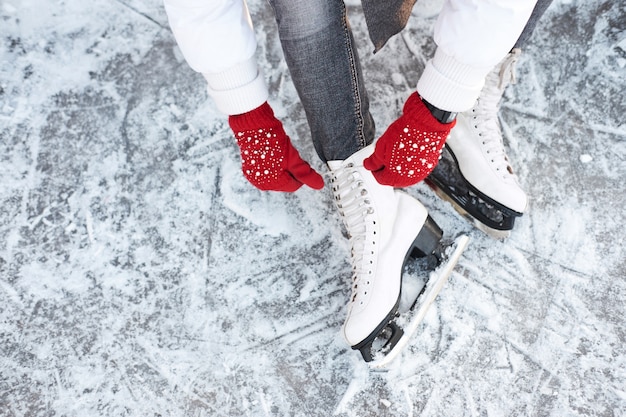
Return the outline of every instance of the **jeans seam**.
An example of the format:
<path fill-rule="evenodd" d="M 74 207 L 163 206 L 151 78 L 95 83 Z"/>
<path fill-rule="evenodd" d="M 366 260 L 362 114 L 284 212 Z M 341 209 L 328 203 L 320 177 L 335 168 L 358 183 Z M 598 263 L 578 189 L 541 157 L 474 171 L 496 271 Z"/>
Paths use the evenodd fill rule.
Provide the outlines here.
<path fill-rule="evenodd" d="M 346 46 L 346 50 L 348 55 L 350 66 L 349 70 L 352 78 L 352 88 L 355 101 L 355 116 L 357 120 L 357 132 L 359 144 L 359 148 L 365 147 L 366 143 L 364 133 L 364 118 L 361 113 L 362 103 L 361 97 L 359 93 L 359 82 L 356 69 L 356 58 L 354 54 L 353 47 L 350 41 L 350 35 L 347 20 L 347 16 L 345 4 L 342 1 L 343 14 L 342 18 L 343 22 L 344 36 Z"/>

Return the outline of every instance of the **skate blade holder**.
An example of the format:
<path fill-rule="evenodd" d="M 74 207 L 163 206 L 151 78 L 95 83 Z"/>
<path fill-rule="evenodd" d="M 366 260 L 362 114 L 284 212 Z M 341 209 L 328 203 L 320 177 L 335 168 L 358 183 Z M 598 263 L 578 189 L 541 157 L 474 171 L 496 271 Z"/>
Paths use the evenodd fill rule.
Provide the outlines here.
<path fill-rule="evenodd" d="M 396 324 L 394 320 L 397 315 L 398 314 L 394 312 L 392 319 L 380 325 L 370 336 L 360 343 L 352 347 L 353 350 L 358 350 L 365 362 L 370 363 L 374 361 L 377 356 L 384 356 L 393 350 L 404 334 L 404 332 L 401 327 Z"/>
<path fill-rule="evenodd" d="M 371 371 L 386 371 L 389 365 L 405 348 L 418 329 L 431 305 L 447 281 L 469 242 L 468 235 L 461 234 L 455 238 L 451 245 L 440 253 L 443 257 L 442 262 L 436 270 L 432 271 L 427 284 L 420 296 L 419 301 L 412 309 L 410 314 L 406 319 L 406 325 L 401 327 L 391 319 L 369 338 L 369 346 L 364 342 L 358 346 Z M 387 338 L 382 337 L 380 341 L 375 341 L 379 333 L 383 336 L 390 334 Z M 372 349 L 381 345 L 383 346 L 372 355 Z M 364 349 L 368 355 L 369 361 L 363 353 Z"/>
<path fill-rule="evenodd" d="M 509 237 L 515 223 L 515 219 L 523 214 L 500 204 L 483 193 L 466 180 L 460 172 L 456 162 L 456 158 L 451 152 L 448 145 L 445 145 L 441 160 L 433 172 L 425 179 L 425 183 L 441 198 L 451 204 L 458 213 L 469 221 L 479 230 L 496 239 L 505 239 Z"/>

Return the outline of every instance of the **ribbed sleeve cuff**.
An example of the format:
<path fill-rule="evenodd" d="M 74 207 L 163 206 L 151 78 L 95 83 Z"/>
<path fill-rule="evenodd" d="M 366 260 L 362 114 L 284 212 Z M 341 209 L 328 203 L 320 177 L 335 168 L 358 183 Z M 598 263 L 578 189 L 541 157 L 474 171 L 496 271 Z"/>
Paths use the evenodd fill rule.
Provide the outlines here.
<path fill-rule="evenodd" d="M 238 132 L 255 129 L 261 129 L 280 128 L 282 125 L 275 117 L 272 109 L 268 102 L 264 102 L 261 106 L 243 114 L 229 116 L 229 125 L 234 132 Z"/>
<path fill-rule="evenodd" d="M 236 115 L 245 113 L 257 108 L 267 100 L 269 95 L 267 86 L 264 78 L 262 74 L 258 69 L 255 59 L 251 59 L 220 73 L 203 74 L 208 84 L 207 88 L 219 111 L 228 115 Z"/>
<path fill-rule="evenodd" d="M 451 56 L 446 55 L 439 47 L 432 58 L 427 64 L 417 84 L 417 91 L 426 101 L 443 110 L 454 112 L 464 112 L 473 106 L 480 93 L 483 86 L 485 77 L 491 68 L 478 68 L 459 62 Z"/>

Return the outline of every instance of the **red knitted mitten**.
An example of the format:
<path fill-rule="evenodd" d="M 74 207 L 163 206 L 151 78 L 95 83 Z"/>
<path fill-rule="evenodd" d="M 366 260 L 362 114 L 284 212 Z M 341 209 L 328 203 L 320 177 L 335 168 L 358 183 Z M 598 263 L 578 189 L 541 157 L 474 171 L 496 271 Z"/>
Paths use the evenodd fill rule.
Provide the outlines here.
<path fill-rule="evenodd" d="M 279 120 L 275 117 L 272 109 L 266 101 L 263 105 L 249 112 L 239 115 L 229 116 L 229 124 L 234 134 L 240 149 L 243 173 L 250 183 L 261 190 L 283 191 L 290 192 L 295 191 L 305 184 L 315 189 L 322 189 L 324 184 L 323 179 L 306 161 L 302 160 L 298 152 L 292 145 Z"/>
<path fill-rule="evenodd" d="M 379 183 L 396 187 L 406 187 L 420 182 L 430 174 L 438 162 L 442 149 L 449 134 L 456 121 L 444 125 L 434 118 L 417 93 L 413 93 L 407 100 L 404 106 L 402 115 L 388 127 L 386 131 L 378 140 L 373 154 L 364 161 L 364 167 L 370 170 Z"/>

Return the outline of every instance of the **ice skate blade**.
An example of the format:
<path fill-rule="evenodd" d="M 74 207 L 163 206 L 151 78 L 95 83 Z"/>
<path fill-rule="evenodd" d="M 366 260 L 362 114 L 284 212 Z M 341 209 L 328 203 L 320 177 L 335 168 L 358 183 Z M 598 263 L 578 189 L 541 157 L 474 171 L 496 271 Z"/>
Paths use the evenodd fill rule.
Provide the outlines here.
<path fill-rule="evenodd" d="M 435 193 L 441 199 L 450 203 L 457 212 L 471 223 L 475 228 L 495 239 L 504 240 L 511 236 L 511 230 L 501 230 L 490 227 L 477 219 L 469 213 L 459 204 L 444 191 L 437 184 L 432 181 L 427 179 L 426 182 Z"/>
<path fill-rule="evenodd" d="M 413 309 L 408 314 L 407 321 L 408 325 L 402 328 L 403 333 L 393 348 L 382 357 L 374 357 L 372 361 L 367 364 L 373 370 L 384 371 L 389 364 L 403 351 L 423 320 L 429 308 L 445 284 L 459 260 L 462 254 L 468 245 L 470 238 L 466 235 L 460 235 L 451 246 L 452 252 L 448 254 L 442 265 L 430 273 L 431 275 L 425 290 L 418 299 Z"/>

